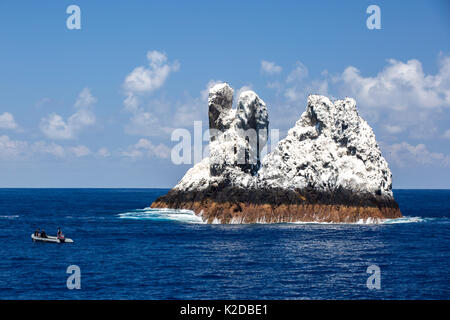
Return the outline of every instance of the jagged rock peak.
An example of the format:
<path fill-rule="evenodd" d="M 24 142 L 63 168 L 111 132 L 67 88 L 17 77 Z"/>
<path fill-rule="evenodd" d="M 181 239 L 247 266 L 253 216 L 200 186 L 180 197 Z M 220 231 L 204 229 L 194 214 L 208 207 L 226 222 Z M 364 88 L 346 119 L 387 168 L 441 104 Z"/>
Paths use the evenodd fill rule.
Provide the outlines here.
<path fill-rule="evenodd" d="M 347 98 L 333 102 L 326 97 L 317 95 L 309 95 L 306 110 L 293 128 L 289 130 L 287 137 L 279 142 L 277 148 L 263 159 L 259 177 L 261 184 L 266 186 L 293 189 L 312 189 L 324 191 L 335 191 L 339 189 L 343 189 L 358 193 L 392 197 L 391 173 L 385 160 L 382 156 L 374 134 L 367 122 L 358 115 L 355 99 Z"/>
<path fill-rule="evenodd" d="M 233 96 L 234 90 L 226 83 L 219 83 L 211 87 L 209 91 L 208 104 L 209 109 L 208 113 L 209 117 L 209 126 L 210 130 L 218 130 L 223 132 L 229 128 L 230 123 L 230 119 L 227 119 L 232 109 L 233 100 Z M 216 135 L 212 135 L 212 142 L 214 139 Z"/>
<path fill-rule="evenodd" d="M 269 122 L 267 109 L 266 105 L 263 100 L 259 98 L 257 94 L 253 91 L 250 90 L 241 92 L 238 100 L 237 113 L 238 118 L 241 120 L 240 127 L 245 130 L 250 129 L 261 130 L 259 129 L 267 130 Z"/>
<path fill-rule="evenodd" d="M 237 109 L 232 109 L 232 97 L 233 89 L 227 84 L 218 84 L 211 88 L 209 95 L 210 151 L 210 175 L 215 176 L 221 175 L 230 168 L 239 169 L 245 173 L 256 174 L 260 166 L 260 154 L 267 141 L 269 120 L 266 106 L 263 100 L 259 98 L 255 92 L 249 90 L 241 93 L 238 100 Z"/>

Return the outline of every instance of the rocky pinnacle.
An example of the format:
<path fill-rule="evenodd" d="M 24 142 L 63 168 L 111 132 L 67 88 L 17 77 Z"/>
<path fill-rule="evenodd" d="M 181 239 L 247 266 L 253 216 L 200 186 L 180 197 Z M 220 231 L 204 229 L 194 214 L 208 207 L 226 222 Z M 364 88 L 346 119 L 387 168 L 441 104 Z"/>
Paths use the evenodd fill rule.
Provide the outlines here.
<path fill-rule="evenodd" d="M 333 102 L 326 97 L 317 95 L 309 95 L 306 109 L 284 139 L 261 160 L 261 152 L 267 142 L 269 123 L 267 107 L 254 91 L 244 91 L 238 96 L 237 109 L 233 109 L 233 90 L 226 82 L 211 87 L 208 98 L 210 135 L 210 156 L 194 166 L 168 194 L 157 199 L 151 207 L 192 209 L 208 223 L 237 223 L 310 221 L 327 222 L 342 222 L 375 221 L 402 216 L 392 193 L 392 177 L 387 162 L 382 156 L 371 127 L 358 113 L 355 100 L 347 98 Z"/>

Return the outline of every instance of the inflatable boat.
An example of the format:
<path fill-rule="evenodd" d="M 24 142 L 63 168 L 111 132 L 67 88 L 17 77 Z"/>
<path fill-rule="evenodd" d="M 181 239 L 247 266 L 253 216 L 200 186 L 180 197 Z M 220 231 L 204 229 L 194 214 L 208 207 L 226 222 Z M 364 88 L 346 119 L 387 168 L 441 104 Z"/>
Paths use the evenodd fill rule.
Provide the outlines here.
<path fill-rule="evenodd" d="M 73 243 L 73 240 L 68 238 L 58 238 L 53 236 L 49 236 L 45 237 L 46 238 L 36 236 L 33 234 L 31 234 L 31 237 L 34 242 L 41 242 L 60 243 Z"/>

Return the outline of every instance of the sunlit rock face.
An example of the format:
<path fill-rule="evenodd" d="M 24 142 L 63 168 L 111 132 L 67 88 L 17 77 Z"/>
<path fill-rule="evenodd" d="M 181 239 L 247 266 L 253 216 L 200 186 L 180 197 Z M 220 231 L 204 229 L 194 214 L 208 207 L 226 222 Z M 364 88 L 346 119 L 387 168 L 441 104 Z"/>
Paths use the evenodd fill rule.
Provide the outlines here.
<path fill-rule="evenodd" d="M 233 98 L 233 94 L 234 90 L 226 83 L 215 84 L 209 91 L 208 104 L 209 109 L 208 113 L 209 119 L 209 126 L 210 130 L 217 130 L 222 132 L 229 129 L 232 119 L 233 118 L 227 118 L 232 110 Z M 212 142 L 216 136 L 211 136 Z"/>
<path fill-rule="evenodd" d="M 209 98 L 209 109 L 210 143 L 209 147 L 210 153 L 210 172 L 212 176 L 219 176 L 224 174 L 228 169 L 239 168 L 244 172 L 252 175 L 256 174 L 260 166 L 260 154 L 267 141 L 267 135 L 269 123 L 267 109 L 265 103 L 252 91 L 245 91 L 240 94 L 237 105 L 237 109 L 232 109 L 233 91 L 228 84 L 218 84 L 210 89 Z"/>
<path fill-rule="evenodd" d="M 338 222 L 350 223 L 400 217 L 401 213 L 392 195 L 391 173 L 387 163 L 382 156 L 373 132 L 367 122 L 358 115 L 355 100 L 348 98 L 332 102 L 325 96 L 309 95 L 306 109 L 294 126 L 270 153 L 260 160 L 261 151 L 267 142 L 269 122 L 266 104 L 252 91 L 244 91 L 238 96 L 237 109 L 233 109 L 233 89 L 224 82 L 211 88 L 209 93 L 210 157 L 195 165 L 168 194 L 157 199 L 151 207 L 192 209 L 209 223 L 272 223 L 301 221 Z"/>
<path fill-rule="evenodd" d="M 332 192 L 341 188 L 358 193 L 367 193 L 381 196 L 392 197 L 392 189 L 391 174 L 387 162 L 382 156 L 374 134 L 367 122 L 358 115 L 355 100 L 348 98 L 332 102 L 324 96 L 312 95 L 308 97 L 307 108 L 293 128 L 289 130 L 287 137 L 280 142 L 275 150 L 265 157 L 259 176 L 261 184 L 266 187 L 277 188 L 303 189 L 307 188 Z"/>

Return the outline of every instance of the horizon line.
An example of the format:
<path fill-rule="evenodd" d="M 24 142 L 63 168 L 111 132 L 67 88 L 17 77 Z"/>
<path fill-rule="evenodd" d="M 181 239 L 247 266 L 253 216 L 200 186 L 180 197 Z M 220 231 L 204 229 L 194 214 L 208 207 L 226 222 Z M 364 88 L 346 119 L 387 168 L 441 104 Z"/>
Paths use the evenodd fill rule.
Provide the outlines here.
<path fill-rule="evenodd" d="M 5 189 L 171 189 L 174 187 L 0 187 L 0 190 Z M 449 188 L 394 188 L 391 190 L 450 190 L 450 186 Z"/>

